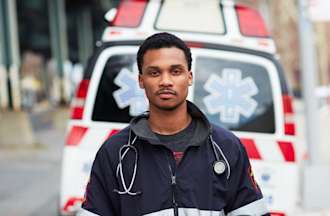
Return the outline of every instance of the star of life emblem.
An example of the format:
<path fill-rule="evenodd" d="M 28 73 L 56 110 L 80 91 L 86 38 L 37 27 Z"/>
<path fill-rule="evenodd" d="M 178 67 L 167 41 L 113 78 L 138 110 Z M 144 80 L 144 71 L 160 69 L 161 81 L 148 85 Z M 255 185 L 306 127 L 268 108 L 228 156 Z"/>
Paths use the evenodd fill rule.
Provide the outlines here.
<path fill-rule="evenodd" d="M 203 99 L 203 101 L 207 109 L 210 114 L 215 114 L 219 113 L 219 118 L 221 122 L 235 124 L 239 122 L 240 114 L 246 117 L 250 117 L 256 109 L 258 104 L 255 99 L 251 98 L 258 93 L 258 89 L 254 81 L 251 77 L 247 77 L 242 80 L 242 71 L 238 69 L 231 68 L 227 68 L 222 70 L 222 78 L 215 74 L 211 74 L 204 86 L 205 91 L 211 93 Z"/>
<path fill-rule="evenodd" d="M 138 82 L 137 81 L 138 74 L 137 70 L 133 70 L 133 72 L 126 68 L 123 68 L 118 74 L 114 81 L 115 84 L 121 88 L 113 92 L 113 96 L 119 108 L 123 109 L 124 108 L 129 107 L 129 114 L 132 116 L 136 116 L 144 112 L 148 109 L 148 102 L 144 92 L 139 86 Z"/>

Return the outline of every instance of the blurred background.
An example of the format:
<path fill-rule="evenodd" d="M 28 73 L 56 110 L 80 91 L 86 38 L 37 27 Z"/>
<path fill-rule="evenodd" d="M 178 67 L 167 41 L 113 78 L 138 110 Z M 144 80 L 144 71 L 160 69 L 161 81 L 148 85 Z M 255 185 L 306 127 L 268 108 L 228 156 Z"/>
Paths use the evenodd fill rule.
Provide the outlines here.
<path fill-rule="evenodd" d="M 104 18 L 104 14 L 110 9 L 118 6 L 120 0 L 0 0 L 0 183 L 0 215 L 57 215 L 58 195 L 62 149 L 64 144 L 66 127 L 66 122 L 69 117 L 69 108 L 76 86 L 82 78 L 84 68 L 97 43 L 101 38 L 104 28 L 108 25 Z M 296 116 L 298 138 L 302 142 L 306 142 L 305 121 L 306 121 L 305 110 L 306 105 L 303 96 L 302 68 L 299 42 L 302 32 L 299 31 L 299 7 L 298 0 L 242 0 L 241 2 L 259 10 L 263 17 L 276 43 L 278 53 L 285 70 L 287 79 L 294 95 L 294 105 Z M 309 11 L 319 1 L 309 1 L 306 10 L 313 14 L 312 27 L 313 40 L 306 42 L 313 47 L 315 54 L 315 74 L 316 79 L 314 95 L 318 107 L 314 114 L 318 119 L 318 136 L 320 144 L 318 150 L 318 163 L 324 165 L 328 169 L 330 161 L 330 24 L 328 20 L 317 18 L 318 12 Z"/>

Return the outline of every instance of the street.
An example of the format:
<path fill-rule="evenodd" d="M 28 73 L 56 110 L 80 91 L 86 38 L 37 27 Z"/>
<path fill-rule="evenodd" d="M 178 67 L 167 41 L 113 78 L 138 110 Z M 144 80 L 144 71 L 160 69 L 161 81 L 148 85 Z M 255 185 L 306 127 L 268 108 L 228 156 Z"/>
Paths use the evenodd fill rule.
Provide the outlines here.
<path fill-rule="evenodd" d="M 0 208 L 1 215 L 9 216 L 30 215 L 56 215 L 56 209 L 57 197 L 59 182 L 59 168 L 60 166 L 59 161 L 52 161 L 40 158 L 37 154 L 31 154 L 31 156 L 22 159 L 14 157 L 6 161 L 2 161 L 6 157 L 1 157 L 1 164 L 0 168 L 1 172 L 1 178 L 2 186 L 0 190 L 1 195 L 0 200 Z"/>
<path fill-rule="evenodd" d="M 63 128 L 57 130 L 54 123 L 47 120 L 43 122 L 39 119 L 49 115 L 49 111 L 31 117 L 32 122 L 34 122 L 33 127 L 38 144 L 36 148 L 16 149 L 0 149 L 0 176 L 1 180 L 0 189 L 0 216 L 53 216 L 57 215 L 58 195 L 59 191 L 60 179 L 61 153 L 64 142 L 64 132 Z"/>

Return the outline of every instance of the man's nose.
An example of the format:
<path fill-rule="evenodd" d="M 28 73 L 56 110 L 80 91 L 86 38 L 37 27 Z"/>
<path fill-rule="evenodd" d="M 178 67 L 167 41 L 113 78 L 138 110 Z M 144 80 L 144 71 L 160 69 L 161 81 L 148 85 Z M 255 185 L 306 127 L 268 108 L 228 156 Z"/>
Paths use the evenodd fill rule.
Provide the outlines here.
<path fill-rule="evenodd" d="M 170 73 L 164 72 L 166 73 L 162 73 L 160 83 L 161 86 L 169 86 L 173 84 L 172 75 L 171 77 Z"/>

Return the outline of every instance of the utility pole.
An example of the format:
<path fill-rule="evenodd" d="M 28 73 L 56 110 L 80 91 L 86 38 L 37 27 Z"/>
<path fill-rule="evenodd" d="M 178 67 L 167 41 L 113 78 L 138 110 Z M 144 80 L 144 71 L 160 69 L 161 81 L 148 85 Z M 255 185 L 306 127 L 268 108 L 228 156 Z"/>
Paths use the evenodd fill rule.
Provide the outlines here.
<path fill-rule="evenodd" d="M 67 74 L 65 70 L 65 66 L 68 61 L 68 44 L 66 27 L 65 4 L 65 0 L 48 0 L 49 23 L 50 27 L 52 56 L 56 62 L 56 67 L 58 72 L 58 76 L 56 78 L 56 83 L 59 87 L 59 94 L 61 98 L 59 100 L 62 102 L 68 102 L 69 98 L 68 93 L 68 87 L 67 83 L 68 79 Z"/>
<path fill-rule="evenodd" d="M 1 13 L 0 28 L 1 32 L 0 41 L 1 48 L 0 49 L 0 80 L 1 78 L 0 84 L 2 85 L 0 90 L 1 102 L 1 107 L 5 108 L 9 106 L 15 110 L 20 110 L 21 106 L 20 83 L 19 71 L 20 61 L 19 45 L 17 25 L 16 0 L 0 0 L 0 15 Z"/>
<path fill-rule="evenodd" d="M 317 73 L 315 61 L 315 50 L 312 24 L 307 12 L 308 12 L 308 4 L 307 0 L 299 0 L 299 25 L 300 59 L 300 65 L 302 77 L 302 85 L 306 119 L 305 124 L 305 129 L 308 157 L 307 163 L 303 170 L 303 206 L 308 209 L 327 208 L 330 200 L 330 189 L 326 186 L 330 177 L 330 166 L 322 165 L 320 159 L 320 135 L 319 131 L 320 126 L 318 106 L 317 98 L 315 93 L 317 78 Z"/>
<path fill-rule="evenodd" d="M 5 37 L 5 23 L 3 18 L 2 20 L 1 14 L 4 14 L 5 8 L 4 10 L 5 4 L 4 0 L 0 0 L 0 49 L 0 109 L 4 109 L 8 108 L 9 104 L 8 93 L 8 88 L 7 83 L 8 85 L 8 81 L 7 64 L 6 66 L 7 61 L 5 53 L 6 53 L 5 44 L 6 44 Z"/>
<path fill-rule="evenodd" d="M 300 60 L 300 64 L 302 79 L 302 83 L 303 97 L 305 106 L 306 126 L 305 130 L 308 152 L 309 155 L 308 162 L 311 165 L 318 163 L 319 153 L 319 121 L 317 99 L 315 95 L 316 84 L 317 78 L 317 73 L 315 61 L 315 50 L 312 24 L 308 16 L 307 0 L 299 0 L 299 26 Z"/>
<path fill-rule="evenodd" d="M 11 82 L 11 87 L 12 105 L 14 110 L 19 110 L 21 109 L 21 105 L 20 82 L 20 76 L 19 72 L 20 62 L 20 56 L 19 45 L 17 19 L 16 4 L 16 0 L 10 0 L 12 1 L 7 1 L 7 8 L 9 13 L 8 20 L 8 25 L 9 35 L 8 40 L 10 48 L 10 62 L 11 64 L 9 68 L 9 78 Z"/>

